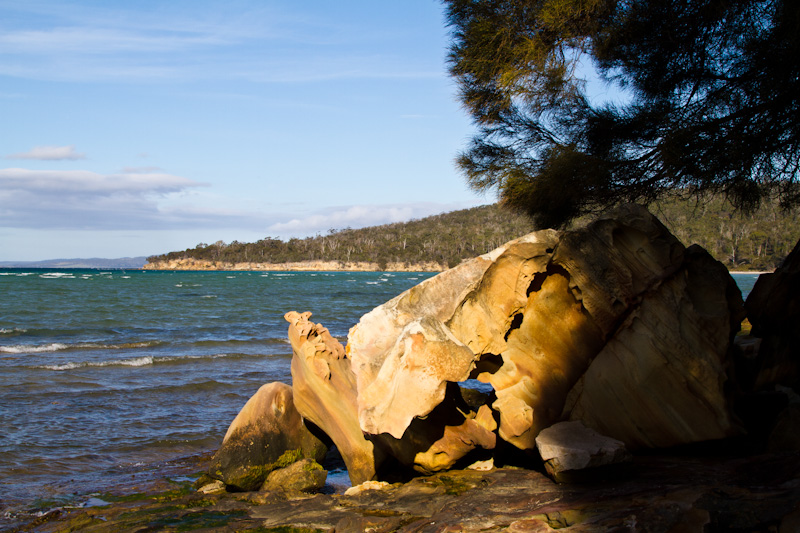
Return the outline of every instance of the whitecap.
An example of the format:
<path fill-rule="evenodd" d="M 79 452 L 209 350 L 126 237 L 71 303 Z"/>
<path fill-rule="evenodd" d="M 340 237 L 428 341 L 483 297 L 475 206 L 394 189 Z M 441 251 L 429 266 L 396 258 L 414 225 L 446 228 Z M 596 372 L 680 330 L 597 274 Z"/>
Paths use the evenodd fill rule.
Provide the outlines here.
<path fill-rule="evenodd" d="M 116 360 L 97 362 L 74 362 L 57 365 L 45 365 L 36 367 L 36 368 L 59 371 L 70 370 L 78 368 L 95 367 L 120 366 L 140 367 L 143 366 L 151 365 L 155 362 L 152 356 L 147 356 L 132 359 Z"/>
<path fill-rule="evenodd" d="M 0 346 L 0 352 L 11 353 L 39 353 L 52 352 L 75 349 L 120 349 L 143 348 L 150 347 L 161 343 L 158 341 L 146 341 L 142 342 L 133 342 L 120 344 L 80 343 L 71 344 L 59 343 L 52 343 L 40 345 L 20 345 Z"/>
<path fill-rule="evenodd" d="M 0 335 L 10 334 L 15 333 L 23 333 L 27 332 L 27 329 L 16 327 L 12 329 L 8 328 L 0 328 Z"/>
<path fill-rule="evenodd" d="M 0 346 L 0 352 L 7 353 L 35 353 L 52 352 L 67 349 L 68 345 L 61 343 L 52 343 L 44 345 L 22 345 Z"/>
<path fill-rule="evenodd" d="M 40 278 L 45 279 L 75 279 L 75 276 L 69 273 L 57 272 L 51 273 L 44 273 L 39 275 Z"/>

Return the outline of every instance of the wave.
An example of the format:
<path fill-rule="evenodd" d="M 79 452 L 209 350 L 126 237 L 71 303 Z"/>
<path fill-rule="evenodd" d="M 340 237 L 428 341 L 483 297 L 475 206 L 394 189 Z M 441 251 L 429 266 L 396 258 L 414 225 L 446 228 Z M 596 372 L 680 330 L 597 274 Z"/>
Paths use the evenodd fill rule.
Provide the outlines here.
<path fill-rule="evenodd" d="M 68 279 L 75 279 L 74 275 L 70 273 L 58 272 L 50 272 L 46 273 L 43 273 L 39 275 L 40 278 L 45 279 L 61 279 L 59 278 Z"/>
<path fill-rule="evenodd" d="M 74 362 L 57 365 L 41 365 L 34 368 L 59 371 L 70 370 L 79 368 L 94 367 L 121 366 L 126 366 L 135 367 L 151 365 L 155 362 L 153 356 L 146 356 L 132 359 L 104 361 L 102 362 Z"/>
<path fill-rule="evenodd" d="M 90 349 L 107 349 L 111 350 L 118 349 L 127 349 L 146 348 L 156 346 L 162 343 L 161 341 L 146 341 L 144 342 L 135 342 L 116 344 L 86 343 L 51 343 L 39 345 L 28 345 L 24 344 L 5 346 L 0 346 L 0 353 L 11 353 L 15 354 L 30 353 L 43 353 L 69 350 Z"/>
<path fill-rule="evenodd" d="M 199 360 L 230 359 L 263 358 L 266 354 L 222 353 L 217 354 L 155 357 L 153 356 L 146 356 L 128 359 L 122 359 L 103 361 L 83 361 L 49 365 L 41 365 L 30 367 L 35 369 L 61 371 L 80 368 L 103 367 L 121 366 L 130 367 L 139 367 L 155 365 L 177 365 L 191 363 L 195 363 Z"/>
<path fill-rule="evenodd" d="M 0 335 L 5 335 L 18 334 L 25 333 L 29 330 L 22 328 L 17 327 L 13 328 L 0 328 Z"/>

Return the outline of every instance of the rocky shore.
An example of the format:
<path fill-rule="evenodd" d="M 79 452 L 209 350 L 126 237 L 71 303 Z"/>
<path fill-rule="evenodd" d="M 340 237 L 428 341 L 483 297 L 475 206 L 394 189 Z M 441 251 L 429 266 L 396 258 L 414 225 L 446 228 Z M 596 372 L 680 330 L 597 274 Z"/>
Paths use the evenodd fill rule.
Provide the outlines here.
<path fill-rule="evenodd" d="M 537 231 L 427 280 L 364 315 L 350 331 L 345 347 L 307 312 L 286 312 L 292 353 L 292 384 L 267 383 L 246 403 L 192 487 L 40 520 L 31 530 L 149 531 L 153 530 L 383 532 L 507 531 L 646 532 L 800 531 L 800 323 L 800 244 L 777 272 L 760 277 L 746 303 L 725 267 L 698 246 L 685 247 L 645 209 L 626 205 L 575 231 Z M 343 491 L 326 480 L 326 472 L 343 464 L 353 487 Z M 740 331 L 745 317 L 753 329 Z"/>
<path fill-rule="evenodd" d="M 16 531 L 51 532 L 213 531 L 218 532 L 254 531 L 279 533 L 446 532 L 545 532 L 559 530 L 570 532 L 650 532 L 657 533 L 730 532 L 800 532 L 800 455 L 793 453 L 742 455 L 717 447 L 674 454 L 636 456 L 626 470 L 577 483 L 559 484 L 534 468 L 494 468 L 488 471 L 453 470 L 398 483 L 381 485 L 349 494 L 311 494 L 274 491 L 200 493 L 187 484 L 133 495 L 100 495 L 93 508 L 53 511 Z"/>

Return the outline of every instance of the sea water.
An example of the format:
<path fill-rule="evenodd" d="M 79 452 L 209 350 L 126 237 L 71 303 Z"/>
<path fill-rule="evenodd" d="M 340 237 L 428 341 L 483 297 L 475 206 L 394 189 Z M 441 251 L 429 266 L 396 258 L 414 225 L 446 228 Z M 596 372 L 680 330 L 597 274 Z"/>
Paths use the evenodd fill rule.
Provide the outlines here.
<path fill-rule="evenodd" d="M 308 311 L 344 344 L 348 331 L 363 314 L 434 274 L 426 273 L 193 272 L 0 269 L 0 527 L 48 507 L 86 502 L 92 493 L 143 474 L 158 472 L 166 462 L 215 450 L 236 413 L 261 385 L 274 381 L 290 383 L 291 348 L 283 315 L 288 311 Z M 748 293 L 756 275 L 736 275 L 737 282 Z"/>

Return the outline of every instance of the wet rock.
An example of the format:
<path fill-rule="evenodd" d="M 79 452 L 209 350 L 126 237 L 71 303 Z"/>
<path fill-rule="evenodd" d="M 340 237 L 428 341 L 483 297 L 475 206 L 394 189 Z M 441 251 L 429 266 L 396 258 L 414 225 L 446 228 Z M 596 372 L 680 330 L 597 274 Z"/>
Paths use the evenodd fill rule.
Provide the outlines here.
<path fill-rule="evenodd" d="M 629 461 L 631 456 L 626 449 L 623 442 L 604 436 L 586 427 L 580 422 L 561 422 L 541 431 L 536 438 L 536 444 L 547 471 L 549 475 L 559 482 L 568 481 L 579 476 L 582 471 Z"/>
<path fill-rule="evenodd" d="M 82 532 L 188 530 L 216 531 L 283 530 L 436 532 L 453 531 L 472 533 L 495 531 L 537 532 L 560 529 L 574 533 L 646 531 L 650 532 L 755 531 L 796 532 L 800 519 L 800 453 L 784 453 L 734 458 L 723 452 L 698 457 L 645 454 L 634 458 L 630 476 L 600 483 L 558 484 L 540 472 L 522 469 L 499 468 L 486 472 L 452 470 L 348 496 L 320 494 L 302 496 L 261 492 L 210 495 L 195 493 L 176 495 L 172 484 L 165 483 L 160 494 L 150 493 L 101 507 L 56 511 L 50 520 L 43 517 L 24 529 L 45 533 L 78 530 Z"/>
<path fill-rule="evenodd" d="M 375 448 L 372 442 L 365 437 L 358 423 L 355 377 L 351 369 L 351 363 L 341 344 L 321 325 L 310 322 L 311 312 L 299 313 L 293 311 L 285 314 L 285 318 L 289 323 L 288 335 L 293 349 L 291 368 L 295 403 L 302 416 L 316 425 L 333 441 L 345 462 L 352 483 L 357 484 L 374 478 L 378 467 L 383 459 L 383 453 Z"/>
<path fill-rule="evenodd" d="M 221 493 L 226 491 L 226 487 L 225 483 L 219 480 L 214 480 L 207 483 L 202 484 L 197 491 L 204 494 L 212 494 Z"/>
<path fill-rule="evenodd" d="M 282 383 L 271 383 L 263 386 L 248 401 L 230 425 L 222 444 L 212 460 L 208 475 L 222 481 L 233 490 L 247 491 L 257 489 L 263 483 L 270 471 L 303 457 L 322 460 L 328 447 L 307 428 L 295 406 L 291 387 Z"/>
<path fill-rule="evenodd" d="M 317 462 L 310 459 L 303 459 L 285 467 L 271 472 L 262 486 L 260 490 L 265 491 L 279 491 L 288 493 L 297 492 L 315 492 L 320 490 L 325 484 L 327 473 Z"/>

